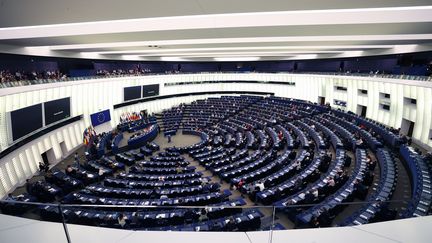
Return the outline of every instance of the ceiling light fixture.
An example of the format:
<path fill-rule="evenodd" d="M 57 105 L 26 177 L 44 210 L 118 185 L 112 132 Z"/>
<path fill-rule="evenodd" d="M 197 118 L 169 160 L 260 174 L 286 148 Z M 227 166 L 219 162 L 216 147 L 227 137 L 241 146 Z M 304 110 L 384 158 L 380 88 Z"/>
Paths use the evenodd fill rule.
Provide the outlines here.
<path fill-rule="evenodd" d="M 216 58 L 212 58 L 216 61 L 223 61 L 221 62 L 228 61 L 256 61 L 260 60 L 260 57 L 214 57 Z"/>

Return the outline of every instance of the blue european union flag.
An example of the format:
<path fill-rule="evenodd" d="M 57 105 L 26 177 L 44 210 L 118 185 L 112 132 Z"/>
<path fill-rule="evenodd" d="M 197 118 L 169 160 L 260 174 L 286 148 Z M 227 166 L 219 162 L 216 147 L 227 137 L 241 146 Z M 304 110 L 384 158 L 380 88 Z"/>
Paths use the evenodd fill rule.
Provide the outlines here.
<path fill-rule="evenodd" d="M 101 111 L 90 115 L 91 119 L 92 126 L 95 127 L 102 124 L 107 122 L 111 120 L 110 113 L 109 109 L 107 110 Z"/>

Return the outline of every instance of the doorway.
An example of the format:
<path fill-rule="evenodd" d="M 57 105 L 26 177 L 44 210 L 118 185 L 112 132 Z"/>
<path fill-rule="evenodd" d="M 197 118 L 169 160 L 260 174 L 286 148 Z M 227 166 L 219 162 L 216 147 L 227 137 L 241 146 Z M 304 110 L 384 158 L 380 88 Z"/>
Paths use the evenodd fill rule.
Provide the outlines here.
<path fill-rule="evenodd" d="M 64 141 L 60 143 L 61 153 L 62 151 L 62 157 L 65 158 L 68 152 L 67 148 Z"/>
<path fill-rule="evenodd" d="M 319 96 L 318 99 L 318 103 L 321 105 L 325 105 L 325 97 Z"/>
<path fill-rule="evenodd" d="M 49 164 L 49 162 L 48 157 L 46 152 L 45 152 L 41 154 L 42 159 L 44 164 L 50 165 Z"/>
<path fill-rule="evenodd" d="M 402 123 L 401 128 L 402 133 L 407 135 L 408 137 L 412 137 L 413 132 L 415 124 L 414 122 L 406 119 L 402 119 Z"/>
<path fill-rule="evenodd" d="M 361 116 L 362 117 L 366 117 L 367 109 L 367 107 L 362 105 L 357 105 L 357 110 L 356 114 Z"/>
<path fill-rule="evenodd" d="M 43 153 L 41 155 L 43 162 L 48 165 L 55 163 L 55 157 L 53 149 L 52 148 Z"/>

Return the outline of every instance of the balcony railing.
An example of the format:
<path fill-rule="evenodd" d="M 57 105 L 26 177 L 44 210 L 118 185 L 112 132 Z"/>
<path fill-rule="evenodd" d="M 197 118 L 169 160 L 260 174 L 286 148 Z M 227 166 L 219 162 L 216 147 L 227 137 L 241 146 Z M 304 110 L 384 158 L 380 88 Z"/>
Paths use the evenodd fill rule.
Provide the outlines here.
<path fill-rule="evenodd" d="M 21 86 L 42 84 L 62 82 L 77 81 L 96 79 L 116 78 L 121 77 L 131 77 L 144 76 L 157 75 L 161 75 L 192 74 L 196 74 L 198 73 L 180 72 L 174 73 L 157 73 L 135 74 L 110 75 L 104 76 L 97 76 L 75 77 L 70 77 L 59 79 L 49 79 L 27 80 L 4 82 L 0 83 L 0 88 L 18 87 Z M 359 73 L 337 72 L 271 72 L 274 73 L 301 74 L 322 75 L 352 76 L 359 77 L 381 78 L 398 79 L 420 81 L 432 81 L 432 76 L 424 76 L 404 75 L 388 74 L 366 73 Z M 213 72 L 216 73 L 250 73 L 248 72 Z M 214 73 L 212 72 L 202 72 L 202 74 L 207 73 Z"/>

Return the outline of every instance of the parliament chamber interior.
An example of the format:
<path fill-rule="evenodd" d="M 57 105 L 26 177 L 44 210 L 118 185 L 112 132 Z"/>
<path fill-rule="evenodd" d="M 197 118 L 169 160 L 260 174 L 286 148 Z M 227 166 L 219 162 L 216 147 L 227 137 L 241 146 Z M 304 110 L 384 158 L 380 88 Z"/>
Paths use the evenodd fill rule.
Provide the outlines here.
<path fill-rule="evenodd" d="M 0 242 L 68 242 L 221 242 L 252 243 L 271 242 L 430 242 L 432 221 L 432 8 L 431 1 L 349 1 L 335 0 L 290 2 L 273 0 L 217 1 L 132 1 L 127 4 L 110 0 L 101 4 L 80 0 L 69 2 L 48 0 L 34 3 L 5 2 L 0 5 Z"/>

